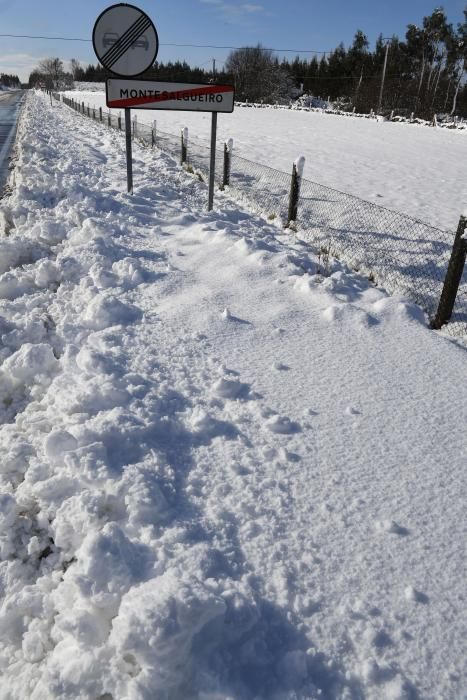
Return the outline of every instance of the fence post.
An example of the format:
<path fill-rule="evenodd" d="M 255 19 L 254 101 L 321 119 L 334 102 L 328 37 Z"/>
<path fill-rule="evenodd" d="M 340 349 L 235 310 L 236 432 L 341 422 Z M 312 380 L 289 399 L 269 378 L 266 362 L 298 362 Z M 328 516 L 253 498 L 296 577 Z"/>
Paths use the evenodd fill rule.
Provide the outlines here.
<path fill-rule="evenodd" d="M 87 106 L 87 115 L 89 119 L 90 116 L 90 108 L 88 104 Z"/>
<path fill-rule="evenodd" d="M 187 162 L 187 156 L 188 134 L 188 129 L 189 128 L 185 127 L 181 130 L 181 164 L 183 164 Z"/>
<path fill-rule="evenodd" d="M 232 158 L 233 144 L 233 139 L 231 138 L 224 143 L 224 155 L 223 174 L 223 178 L 222 189 L 230 185 L 231 162 Z"/>
<path fill-rule="evenodd" d="M 155 147 L 156 143 L 157 124 L 157 120 L 154 120 L 153 122 L 153 126 L 151 134 L 152 136 L 152 147 Z"/>
<path fill-rule="evenodd" d="M 85 110 L 85 106 L 84 101 L 81 103 L 82 109 L 82 114 L 84 115 Z"/>
<path fill-rule="evenodd" d="M 121 113 L 119 113 L 118 118 L 118 129 L 121 130 L 122 128 L 122 122 Z"/>
<path fill-rule="evenodd" d="M 109 109 L 107 120 L 109 128 L 110 126 L 111 128 L 111 114 Z"/>
<path fill-rule="evenodd" d="M 103 121 L 102 108 L 103 107 L 99 107 L 99 119 L 101 123 Z"/>
<path fill-rule="evenodd" d="M 461 215 L 459 222 L 447 271 L 436 315 L 430 324 L 430 327 L 438 330 L 451 318 L 460 282 L 462 278 L 467 252 L 467 242 L 464 237 L 467 226 L 467 219 Z"/>
<path fill-rule="evenodd" d="M 300 156 L 293 164 L 289 202 L 287 222 L 286 227 L 288 227 L 297 220 L 301 180 L 302 179 L 305 162 L 305 156 Z"/>
<path fill-rule="evenodd" d="M 133 121 L 133 138 L 134 140 L 137 136 L 137 116 L 135 113 Z"/>

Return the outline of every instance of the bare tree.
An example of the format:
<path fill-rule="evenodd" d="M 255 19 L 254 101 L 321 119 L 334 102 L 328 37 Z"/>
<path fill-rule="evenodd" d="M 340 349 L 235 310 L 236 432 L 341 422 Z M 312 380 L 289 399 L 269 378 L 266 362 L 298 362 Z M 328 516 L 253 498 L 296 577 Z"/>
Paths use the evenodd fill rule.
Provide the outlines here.
<path fill-rule="evenodd" d="M 78 80 L 79 76 L 82 71 L 82 69 L 79 60 L 72 58 L 70 61 L 70 71 L 74 80 Z"/>
<path fill-rule="evenodd" d="M 275 102 L 287 97 L 289 86 L 288 76 L 281 68 L 277 59 L 271 50 L 263 48 L 259 44 L 255 47 L 247 47 L 234 50 L 229 55 L 225 64 L 225 71 L 233 77 L 237 95 L 239 100 L 258 102 L 262 101 Z"/>
<path fill-rule="evenodd" d="M 42 74 L 45 85 L 48 89 L 58 90 L 67 88 L 72 86 L 73 82 L 71 73 L 65 73 L 63 63 L 61 59 L 57 57 L 52 58 L 45 58 L 40 61 L 37 68 L 37 73 Z"/>

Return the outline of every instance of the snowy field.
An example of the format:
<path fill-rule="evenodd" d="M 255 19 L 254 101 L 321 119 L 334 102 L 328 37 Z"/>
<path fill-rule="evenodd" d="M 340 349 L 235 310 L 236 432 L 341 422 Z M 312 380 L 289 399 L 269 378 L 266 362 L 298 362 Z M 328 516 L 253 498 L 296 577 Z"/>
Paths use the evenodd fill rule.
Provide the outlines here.
<path fill-rule="evenodd" d="M 233 115 L 219 115 L 219 141 L 232 137 L 237 155 L 290 173 L 295 158 L 302 154 L 306 156 L 305 178 L 354 195 L 420 219 L 436 227 L 454 231 L 467 203 L 467 133 L 402 124 L 303 112 L 268 109 L 236 108 Z M 160 130 L 178 134 L 186 125 L 193 136 L 199 137 L 209 145 L 210 115 L 201 113 L 136 110 L 138 121 L 150 124 L 155 118 Z M 105 93 L 73 91 L 65 94 L 92 105 L 105 107 Z"/>
<path fill-rule="evenodd" d="M 30 95 L 20 127 L 21 144 L 13 194 L 1 203 L 0 278 L 1 367 L 0 568 L 0 700 L 384 700 L 463 698 L 467 697 L 466 514 L 467 394 L 465 349 L 425 327 L 421 312 L 334 262 L 325 277 L 307 248 L 219 195 L 214 212 L 206 213 L 206 188 L 167 157 L 135 146 L 135 194 L 126 195 L 124 137 L 40 95 Z"/>

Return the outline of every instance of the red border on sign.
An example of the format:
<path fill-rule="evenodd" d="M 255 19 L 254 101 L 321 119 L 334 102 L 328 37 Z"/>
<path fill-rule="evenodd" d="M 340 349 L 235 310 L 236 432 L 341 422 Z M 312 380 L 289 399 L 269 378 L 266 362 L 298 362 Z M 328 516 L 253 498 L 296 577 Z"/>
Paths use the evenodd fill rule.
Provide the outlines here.
<path fill-rule="evenodd" d="M 108 101 L 108 106 L 112 108 L 128 108 L 144 104 L 158 103 L 163 102 L 179 100 L 196 96 L 225 93 L 234 93 L 234 87 L 230 85 L 213 85 L 190 89 L 170 91 L 165 91 L 157 96 L 151 96 L 130 98 Z"/>

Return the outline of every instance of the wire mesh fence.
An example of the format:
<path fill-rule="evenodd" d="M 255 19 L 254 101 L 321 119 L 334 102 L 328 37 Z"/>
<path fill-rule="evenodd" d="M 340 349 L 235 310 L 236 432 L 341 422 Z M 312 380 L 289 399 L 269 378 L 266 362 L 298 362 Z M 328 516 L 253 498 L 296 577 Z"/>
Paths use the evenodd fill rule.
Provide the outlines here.
<path fill-rule="evenodd" d="M 392 293 L 400 293 L 422 307 L 431 319 L 435 316 L 443 286 L 455 236 L 454 231 L 441 230 L 414 218 L 305 179 L 301 179 L 297 218 L 293 229 L 317 251 L 338 257 L 355 269 L 361 271 Z M 291 185 L 291 175 L 238 156 L 234 153 L 230 155 L 229 184 L 225 189 L 267 219 L 286 223 Z M 143 123 L 133 122 L 133 137 L 145 146 L 158 148 L 181 162 L 181 135 L 164 132 Z M 464 269 L 451 320 L 445 329 L 457 336 L 467 335 L 467 273 Z M 206 179 L 209 173 L 210 149 L 204 142 L 189 135 L 186 166 Z M 64 98 L 64 102 L 86 116 L 102 122 L 115 129 L 124 130 L 123 116 Z M 225 185 L 224 162 L 224 150 L 217 149 L 215 181 L 222 189 Z"/>

